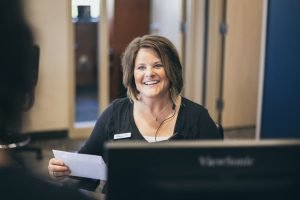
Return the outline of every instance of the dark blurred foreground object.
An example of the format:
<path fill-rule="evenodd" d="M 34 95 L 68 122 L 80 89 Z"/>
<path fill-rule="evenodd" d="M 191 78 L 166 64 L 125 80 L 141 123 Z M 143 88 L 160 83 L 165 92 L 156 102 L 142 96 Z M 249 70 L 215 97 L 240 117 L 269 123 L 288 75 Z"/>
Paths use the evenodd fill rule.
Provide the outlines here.
<path fill-rule="evenodd" d="M 36 159 L 40 160 L 41 159 L 43 158 L 42 149 L 37 147 L 30 146 L 29 144 L 31 140 L 30 136 L 25 134 L 15 133 L 6 133 L 5 136 L 3 136 L 0 142 L 0 149 L 11 149 L 17 152 L 32 152 L 36 153 Z"/>
<path fill-rule="evenodd" d="M 13 127 L 13 129 L 18 129 L 20 125 L 17 125 L 13 122 L 20 120 L 22 120 L 20 115 L 19 110 L 11 110 L 16 112 L 12 114 L 10 119 L 6 120 L 6 128 L 4 128 L 0 142 L 0 149 L 13 149 L 16 151 L 23 151 L 36 152 L 36 159 L 42 159 L 43 157 L 41 148 L 36 147 L 32 147 L 28 145 L 31 139 L 29 135 L 25 134 L 21 134 L 17 132 L 8 130 L 14 125 L 18 127 Z M 34 44 L 28 49 L 27 54 L 27 60 L 29 64 L 29 68 L 26 68 L 30 71 L 25 73 L 30 73 L 30 80 L 28 80 L 30 86 L 34 89 L 37 83 L 38 77 L 39 61 L 39 57 L 40 51 L 38 46 Z M 34 90 L 28 90 L 29 93 L 27 97 L 25 105 L 23 108 L 25 110 L 29 109 L 33 105 L 34 101 Z M 7 86 L 6 90 L 13 89 L 9 87 L 11 86 Z M 22 124 L 22 121 L 16 122 Z M 8 118 L 11 115 L 7 115 Z M 8 64 L 7 66 L 9 66 L 9 62 Z M 10 114 L 8 109 L 8 113 Z"/>
<path fill-rule="evenodd" d="M 21 165 L 15 153 L 12 149 L 17 149 L 24 150 L 30 139 L 27 135 L 18 135 L 19 131 L 22 126 L 22 113 L 32 107 L 34 100 L 34 92 L 37 81 L 38 67 L 38 47 L 34 45 L 33 38 L 31 31 L 24 18 L 22 0 L 1 0 L 0 3 L 0 92 L 0 143 L 2 148 L 0 148 L 0 200 L 4 199 L 17 200 L 22 199 L 41 200 L 39 199 L 48 200 L 61 199 L 84 200 L 88 199 L 85 195 L 73 188 L 60 185 L 59 186 L 44 180 L 42 178 L 32 174 Z"/>
<path fill-rule="evenodd" d="M 107 200 L 131 199 L 132 200 L 164 200 L 168 199 L 177 200 L 196 200 L 200 199 L 207 200 L 265 200 L 269 199 L 274 200 L 289 200 L 300 199 L 300 161 L 299 157 L 300 153 L 300 140 L 265 140 L 257 141 L 253 140 L 233 141 L 191 141 L 165 142 L 150 144 L 143 142 L 111 142 L 106 145 L 108 164 Z"/>
<path fill-rule="evenodd" d="M 70 199 L 75 200 L 88 200 L 89 198 L 85 195 L 78 191 L 73 188 L 65 186 L 59 185 L 49 182 L 47 182 L 36 176 L 31 174 L 27 171 L 14 165 L 10 165 L 5 167 L 0 165 L 0 178 L 1 176 L 0 183 L 1 189 L 0 198 L 4 200 L 5 199 L 17 200 L 18 199 L 24 199 L 39 200 L 37 199 L 50 200 L 61 199 L 66 200 Z"/>
<path fill-rule="evenodd" d="M 34 96 L 35 88 L 37 84 L 39 63 L 39 47 L 34 44 L 34 40 L 30 29 L 24 17 L 23 8 L 23 1 L 19 0 L 0 0 L 0 23 L 1 27 L 0 32 L 0 109 L 0 144 L 2 149 L 22 147 L 29 143 L 30 139 L 27 135 L 19 135 L 22 125 L 22 116 L 23 112 L 29 110 L 32 106 L 34 102 Z"/>

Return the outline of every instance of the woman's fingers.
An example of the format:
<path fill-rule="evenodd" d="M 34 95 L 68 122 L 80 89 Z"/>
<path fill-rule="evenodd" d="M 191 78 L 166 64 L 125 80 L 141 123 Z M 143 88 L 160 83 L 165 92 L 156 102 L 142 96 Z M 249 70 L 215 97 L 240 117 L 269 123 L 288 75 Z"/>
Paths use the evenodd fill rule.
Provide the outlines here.
<path fill-rule="evenodd" d="M 70 171 L 63 171 L 61 172 L 57 171 L 53 171 L 51 175 L 51 176 L 55 177 L 59 177 L 68 176 L 70 173 Z"/>
<path fill-rule="evenodd" d="M 69 171 L 69 168 L 65 165 L 62 166 L 58 165 L 50 165 L 49 167 L 49 171 L 56 172 L 64 172 Z"/>
<path fill-rule="evenodd" d="M 61 166 L 65 165 L 63 161 L 62 160 L 58 160 L 58 159 L 53 158 L 49 160 L 49 165 L 61 165 Z"/>
<path fill-rule="evenodd" d="M 58 160 L 53 158 L 49 161 L 48 169 L 50 176 L 55 177 L 59 177 L 66 176 L 70 174 L 70 171 L 67 165 L 66 166 L 62 160 Z"/>

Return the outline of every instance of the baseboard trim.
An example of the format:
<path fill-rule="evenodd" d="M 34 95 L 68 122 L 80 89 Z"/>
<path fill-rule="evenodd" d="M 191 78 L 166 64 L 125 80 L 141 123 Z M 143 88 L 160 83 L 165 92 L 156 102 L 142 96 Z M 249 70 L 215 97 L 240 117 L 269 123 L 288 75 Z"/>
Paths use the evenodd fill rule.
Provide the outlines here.
<path fill-rule="evenodd" d="M 257 127 L 254 125 L 245 125 L 247 126 L 242 126 L 232 127 L 228 127 L 224 128 L 223 126 L 224 131 L 228 131 L 239 130 L 254 129 Z"/>
<path fill-rule="evenodd" d="M 45 131 L 39 132 L 25 133 L 28 134 L 31 138 L 33 140 L 46 139 L 50 139 L 67 138 L 68 136 L 68 131 L 66 130 L 56 130 L 54 131 Z"/>

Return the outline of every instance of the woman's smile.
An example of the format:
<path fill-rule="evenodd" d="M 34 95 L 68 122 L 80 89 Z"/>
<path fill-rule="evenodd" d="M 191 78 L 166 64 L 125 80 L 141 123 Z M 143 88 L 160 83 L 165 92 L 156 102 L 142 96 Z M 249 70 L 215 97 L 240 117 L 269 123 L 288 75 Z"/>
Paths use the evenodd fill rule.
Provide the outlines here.
<path fill-rule="evenodd" d="M 158 84 L 160 81 L 156 80 L 151 80 L 149 81 L 145 81 L 144 84 L 150 86 Z"/>

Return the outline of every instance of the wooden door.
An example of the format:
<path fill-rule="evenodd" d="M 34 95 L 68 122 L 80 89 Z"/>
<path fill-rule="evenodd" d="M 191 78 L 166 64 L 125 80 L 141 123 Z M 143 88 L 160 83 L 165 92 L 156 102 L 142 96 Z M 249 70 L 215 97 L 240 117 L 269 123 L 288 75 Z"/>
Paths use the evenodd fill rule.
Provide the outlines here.
<path fill-rule="evenodd" d="M 226 128 L 232 128 L 250 126 L 254 126 L 256 122 L 258 87 L 260 53 L 261 35 L 262 13 L 262 7 L 263 1 L 259 0 L 250 0 L 246 1 L 234 0 L 227 0 L 226 11 L 227 32 L 225 38 L 224 54 L 223 95 L 223 100 L 224 104 L 222 116 L 222 125 Z"/>
<path fill-rule="evenodd" d="M 114 7 L 114 15 L 111 23 L 110 32 L 110 101 L 116 98 L 121 97 L 126 95 L 126 92 L 123 86 L 122 81 L 121 56 L 124 51 L 126 47 L 135 37 L 142 36 L 149 33 L 150 13 L 150 0 L 115 0 Z"/>
<path fill-rule="evenodd" d="M 75 58 L 76 80 L 76 89 L 83 88 L 97 88 L 97 67 L 98 69 L 97 62 L 97 36 L 98 22 L 86 21 L 79 21 L 74 23 L 75 41 Z"/>

